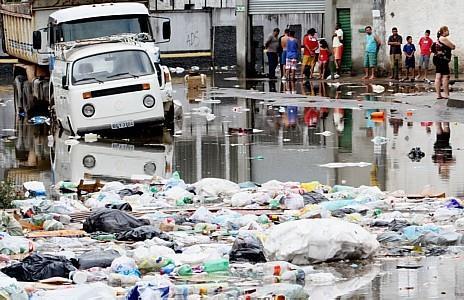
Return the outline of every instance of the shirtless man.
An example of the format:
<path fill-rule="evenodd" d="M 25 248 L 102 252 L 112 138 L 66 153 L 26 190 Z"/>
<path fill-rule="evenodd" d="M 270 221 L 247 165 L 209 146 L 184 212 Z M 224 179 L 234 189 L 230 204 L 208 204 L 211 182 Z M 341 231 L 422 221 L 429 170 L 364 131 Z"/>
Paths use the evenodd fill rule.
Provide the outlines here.
<path fill-rule="evenodd" d="M 282 51 L 281 58 L 280 56 L 280 61 L 281 75 L 283 80 L 285 80 L 286 79 L 285 74 L 285 70 L 287 51 L 287 43 L 288 37 L 290 30 L 285 28 L 284 35 L 279 38 L 280 44 Z"/>

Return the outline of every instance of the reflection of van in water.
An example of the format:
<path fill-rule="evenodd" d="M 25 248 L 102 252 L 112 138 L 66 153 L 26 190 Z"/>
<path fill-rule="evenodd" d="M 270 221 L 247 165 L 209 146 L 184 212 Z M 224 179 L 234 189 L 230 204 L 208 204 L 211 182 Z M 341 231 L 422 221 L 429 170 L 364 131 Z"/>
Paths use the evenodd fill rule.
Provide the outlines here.
<path fill-rule="evenodd" d="M 171 170 L 173 154 L 172 145 L 139 146 L 131 144 L 105 142 L 81 143 L 75 145 L 69 146 L 65 144 L 65 139 L 57 139 L 52 156 L 52 166 L 56 182 L 63 181 L 67 181 L 78 182 L 82 179 L 99 178 L 106 181 L 110 181 L 124 179 L 129 179 L 134 175 L 161 176 L 159 177 L 167 178 L 171 176 Z"/>
<path fill-rule="evenodd" d="M 128 128 L 140 124 L 156 122 L 162 122 L 164 118 L 163 102 L 155 68 L 147 52 L 141 47 L 136 44 L 121 42 L 105 42 L 98 44 L 93 44 L 72 48 L 57 56 L 52 76 L 54 91 L 52 101 L 55 105 L 56 116 L 64 128 L 73 133 L 80 133 L 95 130 Z"/>

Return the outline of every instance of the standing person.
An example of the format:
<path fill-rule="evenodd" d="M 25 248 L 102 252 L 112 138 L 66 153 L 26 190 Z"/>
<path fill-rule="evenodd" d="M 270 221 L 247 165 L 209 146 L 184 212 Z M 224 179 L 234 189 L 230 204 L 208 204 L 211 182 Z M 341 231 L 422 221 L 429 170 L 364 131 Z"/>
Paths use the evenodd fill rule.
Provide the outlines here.
<path fill-rule="evenodd" d="M 314 28 L 310 28 L 304 38 L 303 43 L 304 48 L 302 65 L 301 76 L 304 77 L 304 72 L 306 67 L 310 67 L 310 77 L 308 78 L 312 79 L 313 78 L 314 68 L 316 61 L 316 51 L 319 47 L 319 44 L 317 39 L 315 36 L 316 31 Z"/>
<path fill-rule="evenodd" d="M 296 68 L 298 60 L 299 54 L 299 47 L 297 39 L 295 37 L 295 31 L 290 31 L 289 34 L 287 41 L 286 66 L 286 76 L 288 80 L 290 80 L 294 81 L 295 79 Z"/>
<path fill-rule="evenodd" d="M 449 34 L 449 30 L 447 26 L 442 26 L 437 34 L 438 39 L 436 43 L 433 44 L 432 48 L 432 52 L 434 52 L 433 62 L 436 67 L 435 87 L 437 95 L 437 99 L 449 99 L 449 86 L 450 72 L 449 63 L 451 60 L 451 51 L 455 49 L 455 45 L 448 38 Z M 442 97 L 441 93 L 441 88 L 443 88 L 444 94 Z"/>
<path fill-rule="evenodd" d="M 332 38 L 333 38 L 332 44 L 333 50 L 336 69 L 336 73 L 334 74 L 334 78 L 337 79 L 339 78 L 341 71 L 341 66 L 343 51 L 343 30 L 341 29 L 341 25 L 340 23 L 336 23 L 335 31 Z"/>
<path fill-rule="evenodd" d="M 375 79 L 375 69 L 377 65 L 377 56 L 381 42 L 379 38 L 373 34 L 371 26 L 366 26 L 365 29 L 366 34 L 365 41 L 364 63 L 365 73 L 364 79 Z M 369 76 L 370 70 L 372 71 L 370 78 Z"/>
<path fill-rule="evenodd" d="M 276 79 L 275 72 L 275 70 L 278 64 L 278 44 L 279 44 L 278 40 L 278 36 L 280 31 L 279 28 L 275 28 L 271 34 L 268 37 L 265 44 L 265 49 L 267 50 L 267 54 L 269 67 L 269 79 Z"/>
<path fill-rule="evenodd" d="M 419 73 L 416 79 L 420 80 L 422 76 L 424 80 L 427 80 L 427 74 L 429 66 L 430 59 L 431 53 L 431 49 L 433 42 L 433 41 L 430 37 L 430 30 L 426 30 L 424 36 L 420 38 L 419 43 L 421 54 L 420 52 L 419 63 Z M 422 67 L 423 69 L 423 74 L 422 71 Z"/>
<path fill-rule="evenodd" d="M 406 76 L 405 80 L 409 80 L 409 72 L 411 68 L 412 70 L 412 76 L 411 81 L 414 81 L 415 75 L 415 53 L 416 49 L 414 44 L 412 42 L 412 38 L 411 36 L 407 36 L 406 41 L 408 42 L 404 45 L 403 50 L 404 53 L 406 58 L 405 57 Z"/>
<path fill-rule="evenodd" d="M 390 47 L 390 54 L 391 74 L 390 79 L 400 79 L 402 59 L 401 44 L 402 46 L 402 37 L 398 34 L 398 30 L 395 26 L 392 29 L 392 34 L 389 38 L 388 40 L 388 44 Z"/>
<path fill-rule="evenodd" d="M 284 35 L 279 38 L 279 42 L 281 50 L 280 63 L 281 72 L 282 80 L 283 80 L 287 79 L 285 77 L 286 70 L 285 68 L 286 62 L 287 46 L 287 42 L 289 33 L 289 29 L 285 29 L 284 31 Z"/>
<path fill-rule="evenodd" d="M 320 42 L 320 46 L 319 61 L 319 72 L 320 74 L 319 79 L 323 79 L 325 78 L 325 74 L 328 68 L 329 58 L 331 54 L 328 44 L 326 40 L 322 39 Z"/>

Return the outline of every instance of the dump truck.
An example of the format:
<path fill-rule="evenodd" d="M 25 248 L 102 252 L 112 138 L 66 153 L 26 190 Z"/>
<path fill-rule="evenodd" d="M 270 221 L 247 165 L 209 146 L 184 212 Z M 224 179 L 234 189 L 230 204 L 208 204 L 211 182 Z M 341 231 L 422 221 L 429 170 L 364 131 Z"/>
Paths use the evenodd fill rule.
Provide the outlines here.
<path fill-rule="evenodd" d="M 33 0 L 18 2 L 5 1 L 1 4 L 0 13 L 2 18 L 4 50 L 11 56 L 17 58 L 18 62 L 14 64 L 13 70 L 14 78 L 13 82 L 15 110 L 19 116 L 28 118 L 38 115 L 52 114 L 57 100 L 54 83 L 50 79 L 56 63 L 56 53 L 60 51 L 62 47 L 69 47 L 69 43 L 127 34 L 139 36 L 138 41 L 149 55 L 156 73 L 157 84 L 152 83 L 152 87 L 159 86 L 165 114 L 164 123 L 172 123 L 174 118 L 174 107 L 172 99 L 172 88 L 169 69 L 160 63 L 160 53 L 157 43 L 166 42 L 170 40 L 170 23 L 168 18 L 151 17 L 147 8 L 148 2 L 123 2 L 116 0 L 110 3 L 101 3 L 107 1 L 89 0 Z"/>

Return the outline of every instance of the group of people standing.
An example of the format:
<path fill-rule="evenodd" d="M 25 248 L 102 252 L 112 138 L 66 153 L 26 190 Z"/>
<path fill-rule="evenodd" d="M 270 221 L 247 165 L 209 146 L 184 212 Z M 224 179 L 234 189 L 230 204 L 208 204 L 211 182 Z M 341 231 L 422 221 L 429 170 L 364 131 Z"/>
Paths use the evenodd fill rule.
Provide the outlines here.
<path fill-rule="evenodd" d="M 269 64 L 269 79 L 276 79 L 275 72 L 280 60 L 280 68 L 282 80 L 295 80 L 297 65 L 301 55 L 301 48 L 303 48 L 303 54 L 301 72 L 301 77 L 305 78 L 305 72 L 309 70 L 309 78 L 313 79 L 316 63 L 319 67 L 319 78 L 323 79 L 328 69 L 329 58 L 333 54 L 335 63 L 336 71 L 333 78 L 338 79 L 340 71 L 343 52 L 343 30 L 338 22 L 333 35 L 333 53 L 329 50 L 329 45 L 325 39 L 319 39 L 316 30 L 313 28 L 309 29 L 301 42 L 295 37 L 295 31 L 289 29 L 285 29 L 284 34 L 279 37 L 280 29 L 276 27 L 268 37 L 264 45 L 266 50 Z"/>
<path fill-rule="evenodd" d="M 416 47 L 411 36 L 406 36 L 406 42 L 402 48 L 403 40 L 402 36 L 398 34 L 398 28 L 392 27 L 392 33 L 389 37 L 387 42 L 389 47 L 390 61 L 390 79 L 394 79 L 402 81 L 407 80 L 427 80 L 427 76 L 431 55 L 433 54 L 432 61 L 436 68 L 435 86 L 437 94 L 437 99 L 447 99 L 449 96 L 449 85 L 450 71 L 449 64 L 451 60 L 451 51 L 455 49 L 455 46 L 448 37 L 449 35 L 449 30 L 447 26 L 442 26 L 437 33 L 437 40 L 434 42 L 430 37 L 430 30 L 426 30 L 424 34 L 419 40 L 419 61 L 418 74 L 416 77 Z M 364 59 L 365 75 L 364 79 L 375 79 L 375 69 L 377 65 L 377 55 L 382 43 L 380 39 L 372 33 L 372 26 L 366 26 L 365 31 L 366 35 L 365 40 L 365 48 Z M 402 55 L 404 54 L 405 77 L 401 78 L 403 62 Z M 441 91 L 443 88 L 443 96 Z"/>

